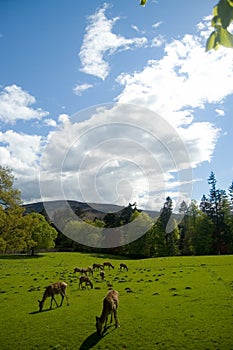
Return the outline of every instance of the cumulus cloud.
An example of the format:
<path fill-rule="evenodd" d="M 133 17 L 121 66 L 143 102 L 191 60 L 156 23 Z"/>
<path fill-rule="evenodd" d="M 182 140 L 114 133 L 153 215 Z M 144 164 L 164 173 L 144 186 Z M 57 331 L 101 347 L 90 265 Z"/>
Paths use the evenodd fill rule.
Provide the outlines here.
<path fill-rule="evenodd" d="M 112 32 L 113 27 L 119 18 L 117 17 L 109 19 L 104 15 L 109 5 L 105 4 L 102 8 L 93 15 L 89 16 L 89 21 L 80 51 L 79 55 L 81 62 L 83 72 L 89 74 L 96 76 L 104 80 L 109 75 L 110 67 L 107 58 L 115 53 L 119 50 L 128 50 L 132 48 L 141 47 L 147 43 L 147 39 L 144 37 L 139 38 L 139 37 L 128 39 L 120 35 L 117 35 Z"/>
<path fill-rule="evenodd" d="M 206 53 L 204 48 L 205 38 L 205 33 L 209 30 L 205 19 L 202 23 L 198 25 L 198 30 L 201 31 L 201 36 L 197 35 L 185 35 L 179 40 L 174 40 L 164 46 L 164 56 L 158 60 L 150 59 L 141 71 L 137 71 L 131 74 L 123 73 L 117 78 L 117 82 L 124 88 L 116 100 L 117 102 L 138 104 L 157 112 L 169 122 L 177 131 L 182 138 L 189 152 L 192 166 L 194 167 L 203 162 L 211 160 L 220 131 L 217 127 L 210 123 L 204 122 L 195 122 L 195 116 L 197 109 L 203 109 L 210 104 L 214 104 L 221 103 L 224 98 L 233 93 L 233 72 L 232 68 L 233 64 L 233 51 L 222 48 L 216 51 Z M 215 109 L 218 115 L 223 115 L 223 111 L 219 109 Z"/>
<path fill-rule="evenodd" d="M 12 86 L 7 86 L 1 91 L 0 96 L 0 120 L 6 123 L 14 124 L 17 120 L 22 119 L 20 120 L 40 119 L 49 114 L 49 113 L 45 111 L 40 108 L 35 109 L 31 106 L 36 103 L 36 99 L 26 91 L 19 86 L 15 85 L 10 85 Z"/>
<path fill-rule="evenodd" d="M 48 126 L 55 127 L 57 126 L 57 122 L 53 119 L 49 118 L 44 120 L 44 125 Z"/>
<path fill-rule="evenodd" d="M 22 133 L 18 133 L 12 130 L 8 130 L 5 132 L 0 132 L 0 144 L 1 150 L 4 154 L 4 157 L 1 157 L 1 163 L 4 163 L 11 168 L 15 169 L 18 173 L 22 173 L 28 170 L 38 166 L 38 155 L 40 154 L 41 148 L 42 137 L 37 135 L 29 135 Z"/>
<path fill-rule="evenodd" d="M 0 153 L 1 165 L 8 167 L 13 170 L 13 173 L 15 177 L 15 186 L 22 191 L 22 198 L 28 201 L 32 201 L 34 199 L 38 200 L 40 198 L 39 181 L 38 174 L 39 176 L 41 150 L 42 151 L 44 141 L 42 137 L 37 135 L 28 135 L 24 133 L 18 133 L 12 130 L 9 130 L 5 132 L 0 132 Z"/>
<path fill-rule="evenodd" d="M 219 117 L 221 117 L 225 115 L 225 113 L 223 109 L 217 109 L 219 108 L 215 109 L 215 111 Z"/>
<path fill-rule="evenodd" d="M 83 84 L 78 85 L 77 83 L 73 89 L 73 91 L 76 95 L 81 96 L 83 92 L 93 87 L 93 85 L 92 84 L 85 83 Z"/>
<path fill-rule="evenodd" d="M 141 206 L 160 209 L 165 197 L 166 191 L 171 191 L 173 178 L 172 171 L 180 174 L 180 190 L 174 190 L 174 197 L 187 196 L 187 189 L 191 187 L 190 161 L 183 142 L 178 135 L 173 127 L 162 118 L 153 112 L 135 105 L 120 104 L 99 107 L 94 110 L 85 111 L 85 115 L 89 114 L 89 119 L 82 122 L 77 122 L 83 119 L 81 115 L 77 115 L 52 134 L 49 142 L 43 154 L 40 180 L 43 198 L 53 197 L 67 199 L 76 199 L 94 203 L 112 203 L 124 205 L 129 202 L 136 201 Z M 173 184 L 177 187 L 177 181 Z M 186 188 L 182 188 L 184 184 Z"/>

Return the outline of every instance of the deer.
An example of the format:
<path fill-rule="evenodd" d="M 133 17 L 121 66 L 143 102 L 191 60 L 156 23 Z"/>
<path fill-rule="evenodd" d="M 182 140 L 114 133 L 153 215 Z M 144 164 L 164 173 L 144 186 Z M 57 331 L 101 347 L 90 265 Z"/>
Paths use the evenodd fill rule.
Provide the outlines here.
<path fill-rule="evenodd" d="M 105 271 L 103 270 L 100 271 L 100 276 L 103 281 L 105 277 Z"/>
<path fill-rule="evenodd" d="M 67 301 L 67 306 L 69 305 L 68 298 L 66 292 L 67 284 L 64 282 L 57 282 L 52 284 L 51 284 L 46 288 L 41 301 L 39 300 L 38 299 L 39 305 L 39 311 L 41 312 L 43 308 L 45 300 L 49 297 L 51 297 L 50 308 L 51 311 L 52 307 L 52 303 L 54 299 L 56 305 L 58 306 L 57 302 L 55 298 L 55 294 L 60 294 L 62 299 L 61 300 L 60 307 L 61 307 L 65 296 Z"/>
<path fill-rule="evenodd" d="M 104 262 L 103 265 L 103 267 L 108 266 L 109 270 L 110 268 L 114 269 L 114 266 L 109 262 Z"/>
<path fill-rule="evenodd" d="M 93 266 L 93 270 L 103 269 L 103 265 L 96 263 L 94 263 Z"/>
<path fill-rule="evenodd" d="M 89 284 L 92 290 L 93 287 L 93 284 L 88 276 L 80 276 L 79 279 L 79 288 L 83 288 L 83 283 L 85 283 L 85 289 Z"/>
<path fill-rule="evenodd" d="M 86 271 L 90 274 L 88 275 L 93 275 L 93 268 L 90 266 L 86 268 Z"/>
<path fill-rule="evenodd" d="M 119 303 L 119 292 L 115 290 L 109 290 L 103 301 L 103 308 L 100 317 L 96 317 L 96 326 L 97 334 L 101 336 L 102 336 L 104 331 L 106 331 L 107 322 L 108 320 L 108 316 L 111 315 L 111 318 L 110 323 L 112 323 L 112 315 L 114 315 L 115 322 L 115 326 L 116 328 L 120 326 L 118 320 L 117 314 L 117 310 Z M 104 325 L 104 329 L 102 329 L 103 327 L 103 323 Z"/>
<path fill-rule="evenodd" d="M 120 270 L 124 269 L 122 270 L 126 269 L 128 272 L 128 268 L 126 264 L 124 263 L 120 263 Z"/>
<path fill-rule="evenodd" d="M 74 273 L 79 272 L 82 274 L 85 273 L 83 274 L 87 275 L 87 269 L 83 268 L 74 267 L 76 268 L 74 268 Z"/>

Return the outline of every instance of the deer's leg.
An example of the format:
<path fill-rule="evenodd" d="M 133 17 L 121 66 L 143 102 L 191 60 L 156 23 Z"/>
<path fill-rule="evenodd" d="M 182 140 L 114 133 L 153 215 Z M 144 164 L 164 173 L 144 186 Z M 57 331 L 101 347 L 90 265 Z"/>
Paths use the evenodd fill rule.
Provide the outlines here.
<path fill-rule="evenodd" d="M 67 303 L 67 307 L 69 304 L 69 300 L 67 294 L 64 294 L 66 298 Z"/>
<path fill-rule="evenodd" d="M 106 330 L 107 326 L 108 317 L 107 315 L 104 327 L 104 330 Z"/>
<path fill-rule="evenodd" d="M 57 302 L 54 296 L 53 294 L 51 298 L 50 309 L 52 309 L 52 305 L 53 299 L 56 304 L 58 308 L 58 306 Z"/>
<path fill-rule="evenodd" d="M 119 324 L 117 314 L 117 309 L 116 309 L 112 312 L 114 312 L 115 326 L 118 327 L 119 327 Z"/>
<path fill-rule="evenodd" d="M 62 297 L 61 301 L 60 306 L 61 307 L 64 299 L 64 295 L 65 294 L 61 293 L 61 299 Z"/>

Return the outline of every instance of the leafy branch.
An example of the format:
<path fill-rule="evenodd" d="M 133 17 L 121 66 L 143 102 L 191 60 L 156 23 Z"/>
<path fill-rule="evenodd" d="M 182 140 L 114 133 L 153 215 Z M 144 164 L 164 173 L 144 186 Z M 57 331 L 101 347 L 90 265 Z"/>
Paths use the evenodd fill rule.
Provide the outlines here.
<path fill-rule="evenodd" d="M 206 51 L 214 49 L 218 49 L 220 45 L 229 48 L 233 48 L 233 35 L 229 32 L 228 28 L 233 21 L 233 0 L 220 0 L 217 5 L 213 9 L 213 17 L 211 21 L 211 24 L 214 29 L 210 35 L 206 43 Z M 148 0 L 141 0 L 140 3 L 141 6 L 145 6 Z"/>
<path fill-rule="evenodd" d="M 229 48 L 233 48 L 233 35 L 228 31 L 228 27 L 229 27 L 233 20 L 233 0 L 220 0 L 218 4 L 213 8 L 213 17 L 211 21 L 211 24 L 214 29 L 207 41 L 206 46 L 206 51 L 213 49 L 218 49 L 220 44 L 221 45 Z"/>

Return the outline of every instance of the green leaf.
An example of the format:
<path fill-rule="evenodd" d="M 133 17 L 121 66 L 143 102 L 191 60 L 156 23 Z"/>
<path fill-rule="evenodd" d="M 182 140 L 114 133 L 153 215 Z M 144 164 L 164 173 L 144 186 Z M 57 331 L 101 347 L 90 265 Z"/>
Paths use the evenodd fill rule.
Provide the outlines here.
<path fill-rule="evenodd" d="M 218 40 L 219 38 L 219 44 L 224 46 L 228 48 L 233 48 L 233 35 L 225 29 L 224 28 L 220 28 L 219 31 Z"/>
<path fill-rule="evenodd" d="M 222 25 L 221 22 L 221 20 L 219 16 L 214 16 L 211 21 L 211 26 L 216 28 L 217 27 Z"/>
<path fill-rule="evenodd" d="M 206 46 L 206 51 L 210 51 L 210 50 L 218 48 L 217 47 L 217 35 L 218 35 L 216 31 L 213 31 L 210 35 L 210 36 L 207 41 Z"/>
<path fill-rule="evenodd" d="M 141 0 L 140 4 L 141 6 L 145 6 L 147 1 L 148 0 Z"/>
<path fill-rule="evenodd" d="M 227 0 L 229 5 L 229 6 L 233 7 L 233 0 Z"/>
<path fill-rule="evenodd" d="M 233 7 L 230 5 L 228 0 L 220 0 L 217 6 L 218 8 L 218 16 L 220 17 L 222 25 L 223 28 L 225 29 L 229 26 L 232 21 L 233 17 Z"/>
<path fill-rule="evenodd" d="M 218 6 L 216 5 L 213 9 L 213 16 L 215 17 L 216 16 L 217 18 L 218 14 Z"/>

